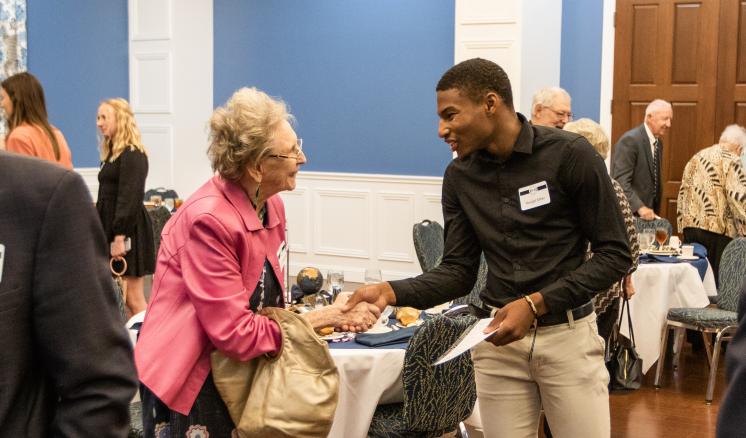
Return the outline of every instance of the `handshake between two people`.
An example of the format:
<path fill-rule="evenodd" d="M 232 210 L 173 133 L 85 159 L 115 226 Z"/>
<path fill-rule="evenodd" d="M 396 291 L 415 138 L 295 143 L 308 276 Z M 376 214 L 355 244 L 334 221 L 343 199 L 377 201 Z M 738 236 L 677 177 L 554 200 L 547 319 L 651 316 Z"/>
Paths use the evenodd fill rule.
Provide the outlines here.
<path fill-rule="evenodd" d="M 497 346 L 506 345 L 526 336 L 537 317 L 548 312 L 541 293 L 536 292 L 517 299 L 498 309 L 489 325 L 484 329 L 484 333 L 495 332 L 486 340 Z M 383 282 L 364 286 L 356 290 L 344 304 L 335 302 L 335 306 L 341 305 L 341 312 L 346 317 L 340 318 L 341 324 L 335 324 L 335 328 L 342 331 L 364 331 L 370 328 L 361 323 L 356 317 L 369 318 L 365 313 L 375 314 L 377 318 L 386 306 L 396 305 L 396 297 L 389 283 Z"/>

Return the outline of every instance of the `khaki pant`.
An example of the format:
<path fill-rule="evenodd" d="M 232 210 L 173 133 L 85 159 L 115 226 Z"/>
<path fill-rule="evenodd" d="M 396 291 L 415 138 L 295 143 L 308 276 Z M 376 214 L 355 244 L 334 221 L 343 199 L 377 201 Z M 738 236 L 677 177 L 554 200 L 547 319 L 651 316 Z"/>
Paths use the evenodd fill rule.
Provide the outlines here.
<path fill-rule="evenodd" d="M 474 363 L 479 406 L 485 437 L 490 438 L 525 438 L 537 436 L 539 416 L 542 406 L 555 438 L 606 438 L 610 436 L 610 423 L 608 389 L 609 376 L 604 363 L 604 342 L 597 332 L 595 313 L 571 323 L 537 328 L 532 356 L 529 361 L 529 355 L 535 330 L 530 330 L 524 339 L 499 347 L 484 341 L 471 351 Z"/>

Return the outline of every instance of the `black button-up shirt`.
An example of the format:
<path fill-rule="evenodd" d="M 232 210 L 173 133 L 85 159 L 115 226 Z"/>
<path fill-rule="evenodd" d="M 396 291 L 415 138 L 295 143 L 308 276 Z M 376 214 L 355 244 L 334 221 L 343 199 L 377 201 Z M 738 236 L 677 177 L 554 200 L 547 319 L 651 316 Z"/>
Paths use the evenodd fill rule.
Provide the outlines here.
<path fill-rule="evenodd" d="M 477 151 L 464 159 L 454 159 L 445 170 L 442 196 L 445 236 L 444 257 L 438 267 L 415 278 L 391 282 L 399 304 L 425 308 L 466 294 L 473 287 L 478 269 L 480 252 L 484 252 L 489 269 L 487 286 L 480 296 L 485 303 L 499 307 L 525 295 L 538 291 L 542 293 L 549 312 L 556 314 L 585 304 L 599 291 L 605 290 L 625 275 L 632 262 L 623 219 L 603 160 L 582 136 L 555 129 L 530 125 L 519 113 L 522 127 L 510 156 L 504 161 L 484 150 Z M 522 209 L 519 192 L 536 183 L 547 183 L 549 203 Z M 589 241 L 594 257 L 583 261 Z"/>

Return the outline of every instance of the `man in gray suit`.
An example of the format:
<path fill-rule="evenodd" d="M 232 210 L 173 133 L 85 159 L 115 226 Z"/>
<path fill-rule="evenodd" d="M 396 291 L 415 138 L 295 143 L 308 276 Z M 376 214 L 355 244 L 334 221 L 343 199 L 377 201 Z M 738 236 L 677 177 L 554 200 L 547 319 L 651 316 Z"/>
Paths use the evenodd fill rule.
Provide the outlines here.
<path fill-rule="evenodd" d="M 617 180 L 624 190 L 633 211 L 641 218 L 647 220 L 654 220 L 659 209 L 661 200 L 662 186 L 660 167 L 662 156 L 662 138 L 670 128 L 673 117 L 671 104 L 661 99 L 656 99 L 646 107 L 644 123 L 626 132 L 615 145 L 611 172 L 613 178 Z"/>
<path fill-rule="evenodd" d="M 112 279 L 108 272 L 105 236 L 86 186 L 78 174 L 48 162 L 0 151 L 0 355 L 0 435 L 11 437 L 126 437 L 128 432 L 128 405 L 135 393 L 137 382 L 130 342 L 116 307 Z"/>

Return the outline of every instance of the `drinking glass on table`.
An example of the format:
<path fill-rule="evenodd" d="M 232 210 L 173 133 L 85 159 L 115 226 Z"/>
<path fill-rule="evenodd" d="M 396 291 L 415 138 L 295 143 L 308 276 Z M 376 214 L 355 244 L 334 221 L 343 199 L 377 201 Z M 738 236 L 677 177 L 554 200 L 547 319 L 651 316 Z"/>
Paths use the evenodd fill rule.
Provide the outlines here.
<path fill-rule="evenodd" d="M 330 291 L 332 298 L 332 303 L 340 292 L 341 292 L 344 285 L 344 272 L 341 270 L 330 270 L 328 273 Z"/>
<path fill-rule="evenodd" d="M 646 230 L 639 233 L 639 238 L 640 250 L 643 252 L 647 252 L 651 250 L 652 245 L 655 240 L 655 234 L 650 230 Z"/>
<path fill-rule="evenodd" d="M 668 237 L 668 230 L 663 227 L 659 227 L 655 229 L 655 239 L 658 244 L 658 246 L 659 250 L 663 250 L 665 246 L 663 246 L 666 241 Z"/>
<path fill-rule="evenodd" d="M 364 275 L 364 280 L 365 284 L 373 284 L 380 283 L 382 280 L 381 269 L 366 269 Z"/>

